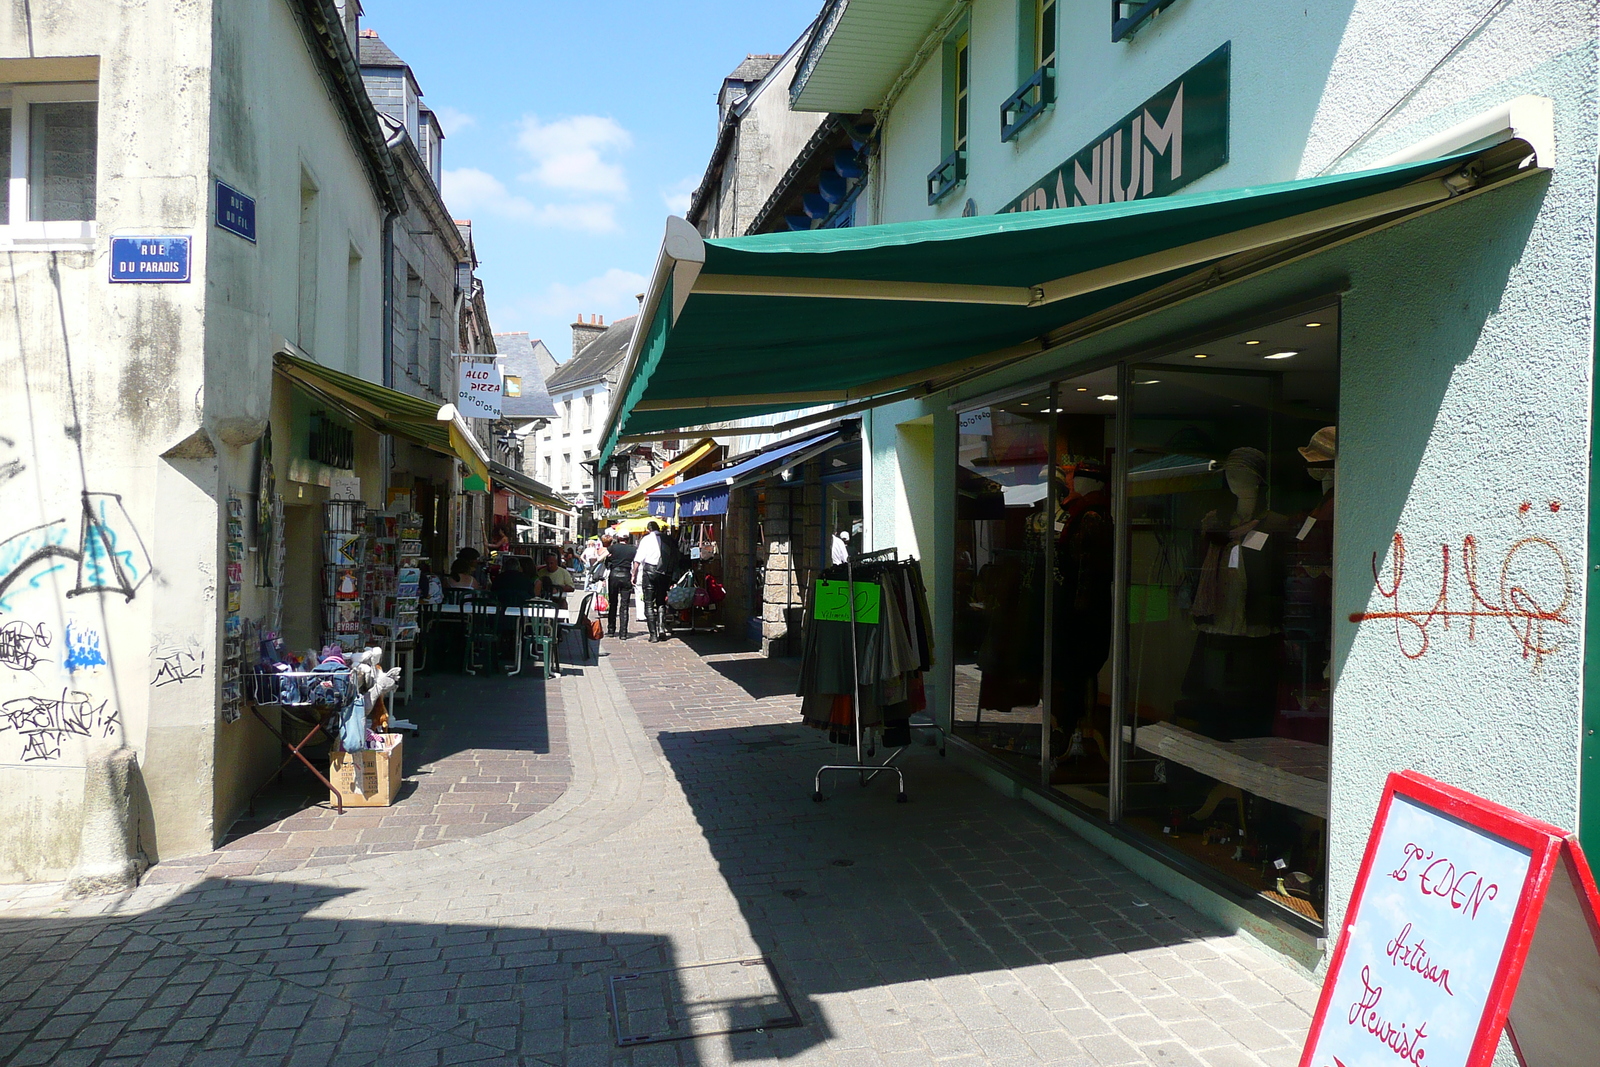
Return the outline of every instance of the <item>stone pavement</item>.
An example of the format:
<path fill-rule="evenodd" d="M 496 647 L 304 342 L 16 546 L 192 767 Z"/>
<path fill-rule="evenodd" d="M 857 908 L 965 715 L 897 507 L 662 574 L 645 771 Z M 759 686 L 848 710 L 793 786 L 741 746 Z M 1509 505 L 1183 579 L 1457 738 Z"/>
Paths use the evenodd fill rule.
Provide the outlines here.
<path fill-rule="evenodd" d="M 831 778 L 826 804 L 811 802 L 813 769 L 838 753 L 795 720 L 784 666 L 675 641 L 657 644 L 606 642 L 606 657 L 569 669 L 559 683 L 571 769 L 569 788 L 542 810 L 482 835 L 302 869 L 230 877 L 195 869 L 187 882 L 148 882 L 122 899 L 64 902 L 31 890 L 0 918 L 0 1063 L 232 1065 L 419 1064 L 683 1065 L 785 1060 L 807 1065 L 979 1063 L 1279 1065 L 1295 1063 L 1316 990 L 1308 978 L 1223 933 L 1027 807 L 1001 797 L 921 745 L 903 755 L 912 803 L 896 805 L 889 782 Z M 707 981 L 695 964 L 767 956 L 797 1011 L 799 1026 L 619 1046 L 608 994 L 615 985 L 629 1008 L 624 1036 L 670 1030 L 673 1017 L 766 1019 L 762 990 Z"/>
<path fill-rule="evenodd" d="M 407 738 L 402 748 L 405 779 L 394 806 L 383 808 L 349 808 L 341 815 L 328 800 L 327 791 L 297 762 L 290 765 L 282 782 L 258 798 L 255 814 L 236 821 L 223 847 L 210 854 L 162 863 L 145 876 L 148 883 L 193 882 L 198 876 L 237 877 L 340 865 L 362 856 L 405 851 L 440 842 L 475 836 L 505 827 L 545 808 L 563 793 L 570 776 L 559 687 L 547 687 L 536 676 L 504 677 L 429 675 L 415 680 L 413 703 L 400 706 L 396 715 L 417 723 L 421 732 Z"/>

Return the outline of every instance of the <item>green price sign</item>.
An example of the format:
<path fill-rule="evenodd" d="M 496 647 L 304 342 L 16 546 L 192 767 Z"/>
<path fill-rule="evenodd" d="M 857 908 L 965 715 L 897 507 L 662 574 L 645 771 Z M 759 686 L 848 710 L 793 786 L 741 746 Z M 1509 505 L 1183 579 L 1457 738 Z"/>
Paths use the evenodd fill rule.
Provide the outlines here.
<path fill-rule="evenodd" d="M 822 621 L 851 622 L 850 607 L 850 583 L 820 580 L 816 584 L 814 603 L 814 617 Z M 876 582 L 855 583 L 854 591 L 855 609 L 855 621 L 864 624 L 877 624 L 880 620 L 880 588 Z"/>

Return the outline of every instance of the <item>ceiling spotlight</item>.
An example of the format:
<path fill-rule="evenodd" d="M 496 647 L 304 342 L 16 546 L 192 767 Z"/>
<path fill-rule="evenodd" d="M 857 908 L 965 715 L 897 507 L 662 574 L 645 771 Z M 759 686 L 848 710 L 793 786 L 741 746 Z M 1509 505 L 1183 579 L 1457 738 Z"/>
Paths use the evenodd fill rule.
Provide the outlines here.
<path fill-rule="evenodd" d="M 1135 382 L 1136 385 L 1143 385 L 1160 384 L 1160 379 L 1151 379 L 1149 380 Z"/>
<path fill-rule="evenodd" d="M 1096 399 L 1103 401 L 1116 401 L 1119 397 L 1115 394 L 1101 394 Z"/>
<path fill-rule="evenodd" d="M 1299 354 L 1298 351 L 1290 350 L 1286 350 L 1267 355 L 1263 358 L 1271 360 L 1278 360 L 1290 358 Z"/>
<path fill-rule="evenodd" d="M 1081 393 L 1085 393 L 1089 391 L 1087 387 L 1077 387 L 1077 391 Z"/>
<path fill-rule="evenodd" d="M 1203 359 L 1208 358 L 1208 354 L 1204 353 L 1195 353 L 1193 358 L 1199 359 Z"/>
<path fill-rule="evenodd" d="M 1252 339 L 1242 342 L 1246 345 L 1258 345 L 1262 343 L 1260 340 Z"/>
<path fill-rule="evenodd" d="M 1312 321 L 1314 322 L 1308 322 L 1304 324 L 1307 328 L 1314 328 L 1321 327 L 1324 323 Z"/>
<path fill-rule="evenodd" d="M 1020 402 L 1020 406 L 1029 406 L 1029 402 L 1025 401 L 1021 401 L 1023 402 Z"/>

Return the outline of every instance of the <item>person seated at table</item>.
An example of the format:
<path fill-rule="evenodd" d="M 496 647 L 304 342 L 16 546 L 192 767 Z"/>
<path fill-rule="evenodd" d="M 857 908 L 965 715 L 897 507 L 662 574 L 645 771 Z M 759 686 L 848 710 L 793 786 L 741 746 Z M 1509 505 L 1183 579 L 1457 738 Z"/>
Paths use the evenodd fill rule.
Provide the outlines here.
<path fill-rule="evenodd" d="M 559 565 L 558 556 L 554 552 L 545 554 L 544 567 L 535 575 L 535 596 L 553 601 L 565 607 L 566 594 L 575 589 L 575 583 L 569 571 Z"/>
<path fill-rule="evenodd" d="M 447 589 L 454 589 L 477 590 L 479 586 L 474 573 L 475 569 L 475 561 L 469 561 L 459 557 L 453 565 L 445 583 Z"/>
<path fill-rule="evenodd" d="M 531 558 L 504 556 L 502 560 L 500 572 L 493 585 L 493 591 L 499 602 L 505 605 L 520 605 L 533 596 L 537 571 Z"/>

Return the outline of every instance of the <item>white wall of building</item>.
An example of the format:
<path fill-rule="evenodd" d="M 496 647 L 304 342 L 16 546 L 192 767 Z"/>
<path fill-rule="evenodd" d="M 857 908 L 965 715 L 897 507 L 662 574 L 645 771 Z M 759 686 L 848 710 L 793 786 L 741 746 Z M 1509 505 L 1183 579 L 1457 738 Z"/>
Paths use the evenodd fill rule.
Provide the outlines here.
<path fill-rule="evenodd" d="M 0 470 L 0 567 L 11 580 L 0 599 L 0 628 L 32 635 L 26 655 L 9 655 L 0 674 L 0 880 L 60 878 L 75 861 L 87 753 L 124 743 L 138 753 L 141 785 L 135 800 L 142 846 L 153 859 L 209 850 L 277 746 L 249 716 L 227 725 L 217 715 L 224 501 L 250 488 L 251 443 L 269 417 L 274 337 L 283 336 L 330 365 L 372 377 L 378 374 L 381 222 L 377 199 L 284 0 L 212 8 L 210 3 L 115 6 L 71 0 L 0 23 L 0 82 L 35 81 L 51 72 L 31 57 L 98 57 L 97 216 L 84 242 L 8 249 L 0 328 L 22 351 L 0 361 Z M 186 284 L 109 284 L 109 237 L 113 235 L 190 235 L 192 281 Z M 257 198 L 258 242 L 252 244 L 212 226 L 212 176 Z M 301 315 L 301 176 L 317 186 L 317 241 L 304 251 L 318 278 L 316 316 Z M 161 668 L 176 662 L 204 669 L 173 683 Z M 365 265 L 347 294 L 352 247 Z M 85 528 L 101 546 L 82 559 Z"/>

